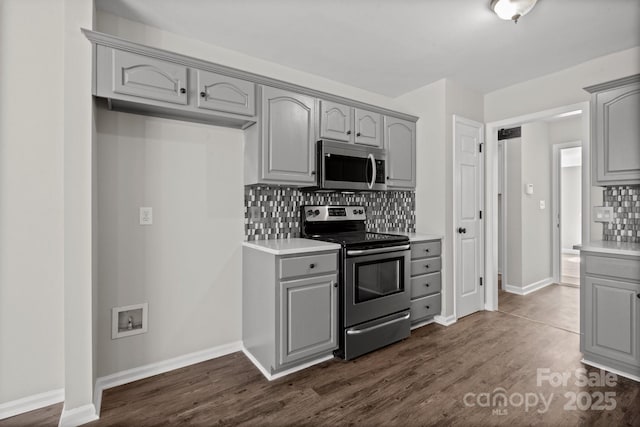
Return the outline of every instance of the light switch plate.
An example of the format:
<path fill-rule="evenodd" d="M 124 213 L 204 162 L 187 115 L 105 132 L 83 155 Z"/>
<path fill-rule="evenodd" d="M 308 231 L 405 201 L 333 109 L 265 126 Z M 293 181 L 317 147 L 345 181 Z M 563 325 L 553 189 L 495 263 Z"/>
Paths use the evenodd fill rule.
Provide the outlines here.
<path fill-rule="evenodd" d="M 152 225 L 153 223 L 153 216 L 152 207 L 140 207 L 139 212 L 139 224 L 142 225 Z"/>
<path fill-rule="evenodd" d="M 545 200 L 540 200 L 539 202 L 539 206 L 541 210 L 544 210 L 546 208 L 546 204 Z"/>
<path fill-rule="evenodd" d="M 597 206 L 593 206 L 593 222 L 600 222 L 607 223 L 612 222 L 613 218 L 613 207 Z"/>

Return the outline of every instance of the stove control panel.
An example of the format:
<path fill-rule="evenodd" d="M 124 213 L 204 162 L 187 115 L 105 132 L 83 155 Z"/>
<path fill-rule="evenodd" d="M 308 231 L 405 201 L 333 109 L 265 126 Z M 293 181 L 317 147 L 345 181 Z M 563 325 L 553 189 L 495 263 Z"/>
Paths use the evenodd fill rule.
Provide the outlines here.
<path fill-rule="evenodd" d="M 325 221 L 343 221 L 347 220 L 358 221 L 362 221 L 366 220 L 366 209 L 362 206 L 302 206 L 304 220 L 316 222 Z"/>

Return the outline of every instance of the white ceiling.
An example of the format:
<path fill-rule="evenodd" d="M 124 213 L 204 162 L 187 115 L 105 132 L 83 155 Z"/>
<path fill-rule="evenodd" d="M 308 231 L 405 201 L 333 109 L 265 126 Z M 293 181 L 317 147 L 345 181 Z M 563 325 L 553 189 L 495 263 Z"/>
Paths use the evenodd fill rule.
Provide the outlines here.
<path fill-rule="evenodd" d="M 516 24 L 498 19 L 489 9 L 489 0 L 95 0 L 99 9 L 136 21 L 223 47 L 380 94 L 395 97 L 443 78 L 450 78 L 472 89 L 485 93 L 575 65 L 600 56 L 640 45 L 640 0 L 539 0 L 535 8 Z"/>

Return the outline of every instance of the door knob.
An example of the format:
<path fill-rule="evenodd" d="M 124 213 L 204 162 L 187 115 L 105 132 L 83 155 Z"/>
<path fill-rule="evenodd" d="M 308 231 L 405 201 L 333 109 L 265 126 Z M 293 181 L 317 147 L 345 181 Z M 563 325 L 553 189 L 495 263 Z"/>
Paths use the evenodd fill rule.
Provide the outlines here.
<path fill-rule="evenodd" d="M 458 227 L 458 233 L 461 234 L 465 234 L 466 232 L 466 228 L 464 228 L 460 227 L 459 229 Z"/>

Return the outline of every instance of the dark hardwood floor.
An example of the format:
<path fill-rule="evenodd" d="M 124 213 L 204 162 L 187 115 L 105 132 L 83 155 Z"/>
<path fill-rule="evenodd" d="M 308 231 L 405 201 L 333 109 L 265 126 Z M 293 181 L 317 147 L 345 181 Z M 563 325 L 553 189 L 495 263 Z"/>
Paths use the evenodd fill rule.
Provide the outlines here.
<path fill-rule="evenodd" d="M 91 424 L 98 426 L 129 425 L 348 425 L 592 425 L 640 426 L 640 384 L 620 377 L 614 386 L 576 385 L 575 370 L 582 367 L 578 345 L 579 337 L 563 320 L 554 319 L 542 308 L 537 312 L 518 312 L 526 309 L 503 297 L 501 312 L 480 312 L 466 317 L 449 327 L 433 324 L 414 330 L 410 338 L 350 362 L 331 360 L 272 382 L 267 381 L 242 353 L 237 353 L 104 391 L 101 419 Z M 571 405 L 571 395 L 582 396 L 580 404 L 597 403 L 603 392 L 614 393 L 615 410 L 586 409 Z M 556 387 L 544 380 L 539 385 L 537 370 L 546 368 L 551 372 L 570 376 L 567 383 Z M 505 406 L 497 406 L 504 401 L 495 399 L 501 392 L 511 401 Z M 485 406 L 487 395 L 496 405 Z M 531 320 L 508 312 L 525 313 Z M 550 287 L 550 291 L 563 293 L 564 289 Z M 526 408 L 521 397 L 532 404 Z M 587 368 L 589 373 L 598 373 L 597 369 Z M 549 402 L 546 410 L 542 398 Z M 554 298 L 554 292 L 549 292 L 548 298 Z"/>

